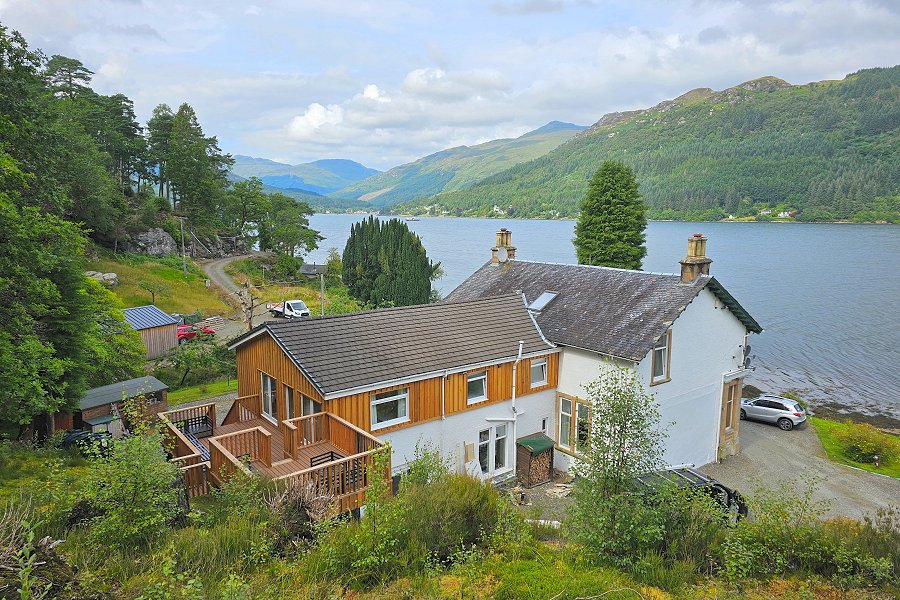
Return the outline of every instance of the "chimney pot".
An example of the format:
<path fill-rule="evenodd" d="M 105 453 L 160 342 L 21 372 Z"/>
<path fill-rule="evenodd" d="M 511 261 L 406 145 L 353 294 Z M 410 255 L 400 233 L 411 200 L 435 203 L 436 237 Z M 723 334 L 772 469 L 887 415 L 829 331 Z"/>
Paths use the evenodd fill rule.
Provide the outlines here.
<path fill-rule="evenodd" d="M 692 282 L 701 275 L 709 275 L 709 265 L 713 261 L 706 256 L 706 245 L 707 239 L 701 234 L 695 232 L 688 240 L 688 252 L 686 257 L 680 262 L 681 266 L 681 283 L 687 284 Z"/>
<path fill-rule="evenodd" d="M 492 249 L 492 263 L 499 263 L 499 252 L 502 247 L 505 251 L 506 260 L 514 260 L 516 249 L 511 243 L 511 232 L 506 227 L 502 227 L 496 234 L 496 245 Z"/>

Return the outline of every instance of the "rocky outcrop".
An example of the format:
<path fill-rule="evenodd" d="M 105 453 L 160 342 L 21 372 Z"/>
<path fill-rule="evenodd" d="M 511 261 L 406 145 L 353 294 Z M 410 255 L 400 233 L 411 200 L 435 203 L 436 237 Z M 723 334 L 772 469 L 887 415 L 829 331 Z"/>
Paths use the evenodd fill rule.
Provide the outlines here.
<path fill-rule="evenodd" d="M 119 284 L 117 274 L 113 272 L 105 273 L 94 271 L 85 271 L 85 276 L 95 279 L 99 281 L 108 287 L 113 287 Z"/>
<path fill-rule="evenodd" d="M 178 246 L 172 236 L 160 228 L 155 228 L 132 236 L 130 240 L 122 244 L 126 251 L 146 254 L 159 257 L 168 256 L 178 253 Z"/>

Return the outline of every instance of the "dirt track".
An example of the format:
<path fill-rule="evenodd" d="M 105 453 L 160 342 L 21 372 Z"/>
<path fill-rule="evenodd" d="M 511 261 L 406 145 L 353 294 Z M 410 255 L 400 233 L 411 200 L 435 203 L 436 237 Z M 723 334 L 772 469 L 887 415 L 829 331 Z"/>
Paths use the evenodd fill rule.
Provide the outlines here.
<path fill-rule="evenodd" d="M 828 460 L 812 425 L 807 423 L 801 428 L 786 432 L 773 425 L 742 420 L 740 436 L 741 453 L 722 462 L 704 466 L 701 470 L 729 486 L 751 494 L 760 486 L 771 489 L 776 488 L 783 481 L 799 486 L 803 477 L 815 476 L 820 480 L 812 498 L 828 501 L 831 506 L 824 512 L 828 516 L 841 515 L 858 519 L 875 513 L 878 508 L 891 505 L 900 506 L 900 479 L 883 476 L 837 464 Z"/>

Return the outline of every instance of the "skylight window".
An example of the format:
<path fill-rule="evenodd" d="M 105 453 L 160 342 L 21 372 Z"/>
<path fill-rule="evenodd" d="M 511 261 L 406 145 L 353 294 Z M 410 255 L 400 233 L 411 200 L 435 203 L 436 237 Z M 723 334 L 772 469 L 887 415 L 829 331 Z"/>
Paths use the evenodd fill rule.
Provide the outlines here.
<path fill-rule="evenodd" d="M 528 306 L 528 310 L 539 312 L 545 308 L 558 294 L 558 292 L 550 291 L 545 291 L 539 296 Z"/>

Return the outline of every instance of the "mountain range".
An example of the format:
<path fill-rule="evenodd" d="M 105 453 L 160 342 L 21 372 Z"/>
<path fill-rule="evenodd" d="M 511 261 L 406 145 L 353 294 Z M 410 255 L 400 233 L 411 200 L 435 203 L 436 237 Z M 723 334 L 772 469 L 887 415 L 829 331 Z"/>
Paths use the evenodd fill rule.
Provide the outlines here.
<path fill-rule="evenodd" d="M 461 216 L 574 217 L 592 174 L 605 159 L 621 160 L 634 169 L 651 218 L 710 219 L 783 211 L 807 220 L 900 220 L 900 66 L 861 70 L 841 80 L 792 85 L 776 77 L 762 77 L 719 91 L 701 87 L 649 108 L 607 114 L 589 127 L 554 121 L 518 137 L 447 149 L 380 173 L 348 160 L 322 160 L 295 166 L 244 156 L 237 156 L 233 174 L 259 177 L 274 190 L 291 192 L 320 210 L 367 210 L 407 214 L 447 214 Z"/>
<path fill-rule="evenodd" d="M 258 177 L 265 185 L 275 188 L 311 192 L 322 195 L 336 191 L 381 172 L 367 167 L 357 162 L 343 159 L 325 159 L 312 162 L 294 165 L 277 162 L 272 160 L 241 155 L 236 155 L 234 164 L 231 170 L 233 174 L 243 178 Z"/>

